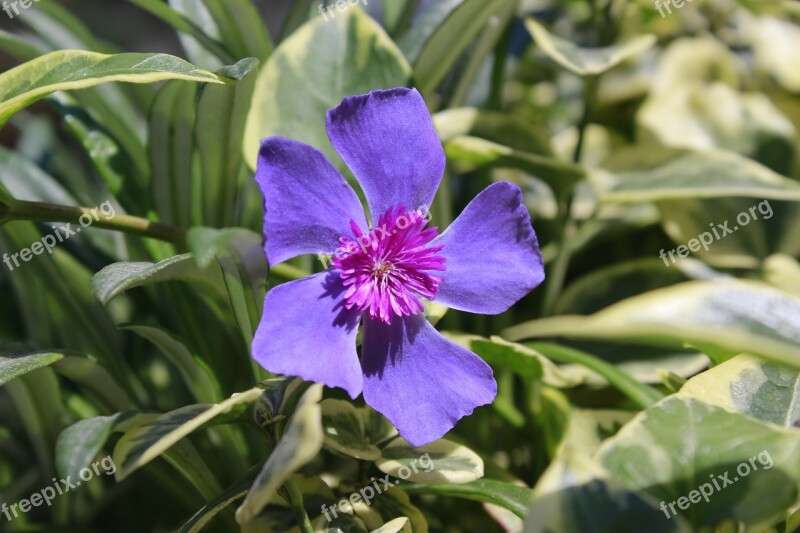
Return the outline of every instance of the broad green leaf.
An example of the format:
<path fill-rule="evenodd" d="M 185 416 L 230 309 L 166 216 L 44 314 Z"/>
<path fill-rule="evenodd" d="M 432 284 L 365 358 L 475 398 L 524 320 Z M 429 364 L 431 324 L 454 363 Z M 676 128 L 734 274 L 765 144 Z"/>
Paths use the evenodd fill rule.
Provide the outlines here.
<path fill-rule="evenodd" d="M 524 533 L 547 533 L 557 531 L 561 533 L 603 533 L 611 531 L 622 533 L 633 533 L 641 531 L 644 526 L 649 533 L 688 533 L 692 530 L 680 516 L 668 520 L 660 510 L 656 500 L 641 492 L 625 488 L 615 481 L 598 477 L 589 477 L 589 468 L 581 464 L 589 459 L 582 458 L 573 460 L 565 466 L 565 475 L 571 482 L 559 490 L 546 493 L 534 500 L 529 509 L 524 526 Z M 576 509 L 586 509 L 588 512 L 576 512 Z"/>
<path fill-rule="evenodd" d="M 759 200 L 755 198 L 732 197 L 708 199 L 683 199 L 658 202 L 663 228 L 676 245 L 691 245 L 689 252 L 709 264 L 723 268 L 742 268 L 757 269 L 761 260 L 777 253 L 792 255 L 800 254 L 800 241 L 797 237 L 797 228 L 800 223 L 800 205 L 796 201 L 786 202 L 771 200 Z M 679 250 L 674 248 L 674 262 L 680 265 L 681 259 L 675 255 Z M 672 266 L 673 260 L 669 259 L 668 264 Z"/>
<path fill-rule="evenodd" d="M 624 61 L 640 54 L 656 43 L 656 36 L 650 34 L 638 36 L 625 43 L 602 48 L 582 48 L 570 41 L 552 34 L 534 19 L 528 18 L 525 22 L 527 28 L 534 38 L 538 46 L 553 60 L 566 69 L 580 76 L 589 76 L 601 74 L 613 68 Z"/>
<path fill-rule="evenodd" d="M 381 458 L 377 460 L 376 464 L 381 471 L 397 478 L 425 484 L 447 483 L 458 484 L 468 483 L 482 477 L 484 464 L 482 459 L 474 452 L 466 447 L 445 439 L 441 439 L 419 448 L 415 448 L 401 438 L 397 438 L 381 449 Z"/>
<path fill-rule="evenodd" d="M 424 515 L 411 501 L 409 497 L 403 489 L 395 487 L 391 490 L 381 493 L 368 504 L 362 499 L 353 504 L 346 500 L 345 508 L 353 510 L 355 514 L 366 526 L 370 532 L 401 518 L 407 518 L 408 522 L 400 529 L 405 533 L 428 532 L 428 524 Z M 380 481 L 377 486 L 382 487 Z M 365 490 L 366 486 L 358 490 Z M 365 491 L 366 496 L 370 494 Z"/>
<path fill-rule="evenodd" d="M 480 168 L 512 168 L 522 170 L 544 181 L 554 190 L 564 193 L 568 191 L 577 183 L 586 178 L 585 170 L 580 166 L 550 157 L 521 151 L 490 141 L 472 136 L 461 135 L 452 138 L 443 144 L 448 160 L 458 172 L 465 173 Z"/>
<path fill-rule="evenodd" d="M 793 22 L 773 16 L 759 17 L 754 22 L 753 49 L 757 64 L 776 79 L 785 89 L 793 93 L 800 91 L 800 77 L 797 58 L 791 54 L 782 53 L 783 50 L 790 50 L 800 45 L 800 31 Z M 797 5 L 787 2 L 790 7 L 797 13 Z M 770 7 L 777 7 L 771 4 Z"/>
<path fill-rule="evenodd" d="M 62 477 L 71 476 L 76 480 L 79 476 L 80 470 L 89 466 L 95 460 L 113 432 L 123 432 L 156 419 L 158 415 L 153 413 L 121 412 L 111 416 L 104 416 L 80 420 L 63 430 L 58 438 L 55 451 L 58 472 Z"/>
<path fill-rule="evenodd" d="M 465 107 L 441 111 L 433 115 L 433 122 L 442 143 L 459 136 L 472 136 L 485 139 L 518 150 L 539 155 L 552 156 L 549 134 L 545 129 L 514 116 L 508 114 Z"/>
<path fill-rule="evenodd" d="M 771 102 L 766 95 L 755 93 L 743 94 L 721 81 L 707 84 L 683 84 L 666 91 L 655 92 L 644 103 L 635 117 L 640 130 L 638 139 L 646 145 L 652 137 L 659 144 L 700 150 L 714 148 L 729 150 L 752 158 L 761 163 L 782 172 L 789 172 L 794 155 L 795 127 Z"/>
<path fill-rule="evenodd" d="M 32 351 L 21 346 L 4 346 L 0 351 L 0 385 L 3 385 L 10 381 L 26 374 L 32 371 L 52 364 L 60 360 L 65 356 L 61 353 L 57 353 L 44 351 Z"/>
<path fill-rule="evenodd" d="M 508 369 L 528 380 L 535 380 L 554 387 L 570 387 L 580 384 L 578 380 L 564 373 L 548 358 L 535 350 L 519 344 L 511 343 L 495 336 L 487 340 L 476 336 L 464 336 L 461 344 L 479 355 L 488 363 L 499 367 Z"/>
<path fill-rule="evenodd" d="M 490 479 L 482 479 L 462 484 L 445 484 L 429 485 L 425 484 L 404 486 L 404 490 L 410 494 L 430 494 L 458 498 L 494 504 L 509 510 L 520 517 L 524 517 L 533 494 L 531 489 L 519 486 L 512 483 Z"/>
<path fill-rule="evenodd" d="M 782 200 L 800 200 L 800 184 L 778 174 L 754 161 L 731 152 L 720 150 L 697 151 L 685 150 L 676 152 L 659 164 L 643 170 L 619 173 L 617 181 L 610 191 L 600 193 L 601 200 L 605 202 L 637 203 L 651 201 L 741 197 Z"/>
<path fill-rule="evenodd" d="M 331 161 L 340 161 L 328 139 L 325 127 L 326 110 L 337 106 L 344 97 L 406 85 L 411 69 L 396 46 L 375 21 L 357 7 L 353 7 L 326 22 L 320 16 L 306 24 L 281 43 L 267 61 L 259 75 L 245 132 L 244 155 L 250 167 L 255 168 L 261 139 L 272 136 L 283 136 L 309 144 L 323 151 Z"/>
<path fill-rule="evenodd" d="M 322 427 L 320 402 L 324 386 L 317 384 L 311 386 L 303 396 L 287 426 L 282 438 L 265 463 L 242 504 L 236 512 L 236 519 L 239 524 L 245 524 L 255 518 L 272 499 L 289 476 L 316 457 L 322 447 L 324 436 Z"/>
<path fill-rule="evenodd" d="M 0 75 L 0 125 L 4 124 L 13 114 L 54 91 L 83 89 L 107 82 L 151 83 L 164 80 L 173 79 L 212 83 L 223 83 L 218 77 L 211 73 L 197 68 L 181 59 L 163 54 L 125 54 L 109 55 L 77 50 L 64 50 L 50 53 L 23 64 Z"/>
<path fill-rule="evenodd" d="M 687 344 L 703 349 L 727 353 L 729 357 L 742 351 L 800 367 L 800 325 L 800 300 L 761 282 L 727 280 L 690 282 L 646 293 L 623 301 L 587 317 L 563 316 L 530 321 L 508 329 L 503 336 L 516 340 L 535 337 L 549 337 L 562 336 L 579 339 L 599 339 L 659 346 L 682 347 Z"/>
<path fill-rule="evenodd" d="M 796 457 L 800 434 L 795 430 L 764 423 L 690 398 L 670 397 L 638 415 L 600 448 L 596 457 L 614 478 L 632 489 L 642 490 L 664 504 L 662 510 L 664 515 L 680 514 L 696 527 L 710 527 L 726 519 L 740 520 L 755 527 L 770 525 L 798 500 L 798 480 L 800 476 L 800 465 Z"/>
<path fill-rule="evenodd" d="M 556 315 L 571 314 L 590 314 L 632 296 L 690 280 L 687 274 L 679 268 L 666 268 L 662 260 L 653 257 L 615 263 L 608 267 L 596 268 L 586 275 L 577 279 L 568 285 L 559 298 L 555 311 Z"/>
<path fill-rule="evenodd" d="M 198 265 L 203 268 L 209 265 L 218 254 L 224 253 L 233 241 L 243 242 L 260 245 L 262 237 L 247 228 L 230 228 L 220 229 L 198 226 L 190 229 L 187 235 L 187 243 Z"/>
<path fill-rule="evenodd" d="M 796 296 L 800 297 L 800 263 L 792 257 L 787 255 L 778 254 L 769 257 L 764 261 L 763 266 L 765 280 L 772 285 Z"/>
<path fill-rule="evenodd" d="M 797 394 L 800 389 L 800 371 L 796 368 L 746 355 L 740 355 L 692 378 L 681 388 L 678 397 L 694 398 L 710 404 L 789 428 L 796 428 L 800 419 L 800 399 Z"/>
<path fill-rule="evenodd" d="M 362 460 L 373 461 L 381 458 L 381 451 L 366 434 L 364 415 L 362 414 L 367 409 L 358 409 L 349 402 L 341 400 L 327 399 L 322 402 L 322 422 L 325 435 L 324 441 L 325 445 L 341 453 Z"/>
<path fill-rule="evenodd" d="M 165 329 L 158 327 L 131 324 L 120 327 L 122 329 L 131 331 L 145 338 L 157 346 L 177 368 L 196 401 L 208 403 L 220 402 L 223 398 L 220 385 L 213 372 L 203 360 L 190 352 L 186 345 L 177 337 Z"/>
<path fill-rule="evenodd" d="M 412 26 L 412 30 L 405 36 L 403 50 L 409 52 L 413 62 L 415 80 L 421 93 L 425 95 L 431 94 L 445 78 L 457 60 L 481 31 L 485 29 L 491 18 L 500 14 L 508 8 L 508 2 L 504 0 L 465 0 L 458 2 L 443 2 L 431 10 Z M 422 42 L 421 47 L 415 45 Z"/>
<path fill-rule="evenodd" d="M 245 172 L 244 163 L 241 149 L 246 121 L 257 79 L 259 62 L 255 59 L 249 58 L 240 61 L 234 65 L 222 68 L 217 73 L 226 79 L 235 80 L 235 83 L 224 85 L 207 85 L 202 88 L 197 105 L 197 119 L 194 129 L 202 170 L 202 181 L 198 195 L 202 200 L 202 222 L 208 226 L 222 227 L 236 223 L 235 210 L 237 202 L 241 203 L 244 199 L 238 196 L 242 190 L 254 192 L 255 185 L 249 172 Z M 221 2 L 214 2 L 220 6 L 229 4 Z M 247 180 L 240 179 L 247 173 Z M 260 20 L 256 20 L 257 25 L 261 25 Z"/>
<path fill-rule="evenodd" d="M 162 415 L 150 422 L 125 433 L 114 449 L 113 457 L 118 469 L 116 476 L 120 481 L 126 478 L 133 472 L 161 455 L 178 442 L 206 424 L 213 422 L 215 418 L 239 410 L 256 401 L 262 393 L 261 388 L 254 388 L 244 392 L 235 394 L 230 398 L 218 404 L 205 404 L 189 405 Z"/>
<path fill-rule="evenodd" d="M 101 303 L 106 304 L 113 298 L 119 294 L 133 288 L 166 281 L 183 280 L 201 284 L 210 288 L 216 293 L 220 294 L 223 283 L 220 272 L 216 266 L 212 265 L 205 269 L 199 269 L 191 254 L 182 254 L 164 260 L 158 263 L 141 262 L 133 263 L 115 263 L 106 267 L 95 275 L 92 279 L 92 291 Z"/>

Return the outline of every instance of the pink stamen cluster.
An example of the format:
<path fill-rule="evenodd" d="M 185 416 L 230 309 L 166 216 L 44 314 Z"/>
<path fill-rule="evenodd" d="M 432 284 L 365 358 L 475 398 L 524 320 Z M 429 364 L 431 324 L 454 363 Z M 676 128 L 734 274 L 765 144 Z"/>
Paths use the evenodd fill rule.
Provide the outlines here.
<path fill-rule="evenodd" d="M 356 222 L 351 220 L 350 226 L 355 238 L 340 236 L 340 246 L 334 255 L 332 265 L 340 271 L 346 290 L 344 297 L 346 308 L 367 311 L 370 317 L 390 324 L 395 316 L 407 316 L 420 313 L 424 308 L 419 298 L 430 300 L 434 298 L 442 279 L 427 272 L 445 270 L 445 258 L 436 254 L 444 247 L 440 246 L 427 246 L 438 234 L 437 227 L 425 228 L 427 221 L 420 211 L 407 212 L 403 205 L 389 209 L 379 220 L 375 229 L 368 234 L 363 234 Z"/>

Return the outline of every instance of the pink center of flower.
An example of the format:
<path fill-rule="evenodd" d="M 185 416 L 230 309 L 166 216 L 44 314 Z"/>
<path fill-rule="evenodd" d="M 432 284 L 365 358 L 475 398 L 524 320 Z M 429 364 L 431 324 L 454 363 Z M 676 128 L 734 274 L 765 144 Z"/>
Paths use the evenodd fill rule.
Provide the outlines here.
<path fill-rule="evenodd" d="M 349 223 L 355 238 L 343 236 L 339 239 L 340 245 L 334 255 L 333 266 L 341 271 L 341 276 L 347 289 L 344 295 L 345 307 L 367 312 L 371 318 L 390 323 L 395 316 L 406 316 L 422 312 L 424 308 L 419 298 L 430 300 L 434 298 L 442 279 L 427 271 L 445 271 L 445 259 L 437 254 L 444 246 L 427 246 L 438 234 L 437 227 L 425 228 L 427 221 L 420 211 L 409 212 L 401 205 L 387 211 L 379 220 L 376 228 L 367 234 L 363 233 L 354 220 Z"/>

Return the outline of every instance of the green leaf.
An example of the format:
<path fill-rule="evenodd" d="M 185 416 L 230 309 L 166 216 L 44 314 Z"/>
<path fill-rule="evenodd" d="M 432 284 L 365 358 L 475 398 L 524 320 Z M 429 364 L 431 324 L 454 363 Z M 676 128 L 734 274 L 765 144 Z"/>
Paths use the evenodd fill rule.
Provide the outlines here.
<path fill-rule="evenodd" d="M 322 402 L 322 422 L 325 434 L 324 441 L 325 445 L 341 453 L 362 460 L 373 461 L 381 458 L 381 450 L 368 437 L 366 433 L 364 416 L 362 413 L 367 409 L 358 409 L 349 402 L 341 400 L 327 399 Z"/>
<path fill-rule="evenodd" d="M 648 34 L 638 36 L 623 44 L 600 48 L 582 48 L 570 41 L 552 34 L 534 19 L 528 18 L 525 22 L 526 27 L 534 38 L 538 46 L 554 61 L 566 69 L 580 76 L 589 76 L 601 74 L 613 68 L 626 60 L 636 56 L 654 45 L 657 40 L 655 35 Z"/>
<path fill-rule="evenodd" d="M 740 520 L 755 527 L 770 525 L 797 501 L 800 464 L 796 459 L 796 450 L 800 442 L 800 432 L 768 424 L 689 398 L 672 397 L 641 413 L 600 448 L 597 458 L 613 477 L 632 489 L 645 491 L 659 501 L 663 501 L 696 527 L 711 527 L 726 519 Z M 698 492 L 689 497 L 691 492 L 704 490 L 705 498 Z M 674 514 L 662 509 L 664 515 Z M 729 483 L 722 480 L 727 474 Z"/>
<path fill-rule="evenodd" d="M 193 26 L 200 30 L 205 36 L 218 43 L 220 39 L 220 30 L 203 0 L 168 0 L 170 7 L 175 11 L 179 13 Z M 179 37 L 187 58 L 191 62 L 211 70 L 215 70 L 223 65 L 220 58 L 204 46 L 189 32 L 180 32 Z"/>
<path fill-rule="evenodd" d="M 509 510 L 519 517 L 524 517 L 532 496 L 531 489 L 519 486 L 512 483 L 490 479 L 482 479 L 463 484 L 423 485 L 404 486 L 404 490 L 410 494 L 429 494 L 460 498 L 493 504 Z"/>
<path fill-rule="evenodd" d="M 112 195 L 117 196 L 122 190 L 124 178 L 115 167 L 113 161 L 121 152 L 115 140 L 101 130 L 83 120 L 74 114 L 66 114 L 64 118 L 65 124 L 73 134 L 80 141 Z"/>
<path fill-rule="evenodd" d="M 208 403 L 213 403 L 221 401 L 223 397 L 220 385 L 213 372 L 202 359 L 192 354 L 183 342 L 174 335 L 162 328 L 131 324 L 123 326 L 119 329 L 131 331 L 145 338 L 157 346 L 177 368 L 196 401 Z"/>
<path fill-rule="evenodd" d="M 158 263 L 143 262 L 131 263 L 122 262 L 109 265 L 96 274 L 92 279 L 92 292 L 101 303 L 106 304 L 114 297 L 132 288 L 149 285 L 160 282 L 181 280 L 194 282 L 209 287 L 216 293 L 221 295 L 223 282 L 218 268 L 213 265 L 205 269 L 198 268 L 192 254 L 183 254 L 163 260 Z"/>
<path fill-rule="evenodd" d="M 203 404 L 189 405 L 164 414 L 148 423 L 125 433 L 114 449 L 113 457 L 118 469 L 116 476 L 120 482 L 135 471 L 163 454 L 182 439 L 209 423 L 213 422 L 215 418 L 240 410 L 257 400 L 263 391 L 259 388 L 254 388 L 244 392 L 235 394 L 230 398 L 218 404 Z"/>
<path fill-rule="evenodd" d="M 61 353 L 57 353 L 45 351 L 31 351 L 21 346 L 5 346 L 0 349 L 0 386 L 9 382 L 32 371 L 52 364 L 60 360 L 65 356 Z"/>
<path fill-rule="evenodd" d="M 223 510 L 239 499 L 244 498 L 247 493 L 249 488 L 259 471 L 258 467 L 254 467 L 235 483 L 226 489 L 205 505 L 184 524 L 180 528 L 179 533 L 198 533 L 203 530 L 209 522 Z"/>
<path fill-rule="evenodd" d="M 550 136 L 546 129 L 514 116 L 504 113 L 481 110 L 476 108 L 465 107 L 440 111 L 432 116 L 433 122 L 441 141 L 445 142 L 459 136 L 471 136 L 485 139 L 521 151 L 547 156 L 553 155 L 550 145 Z"/>
<path fill-rule="evenodd" d="M 686 344 L 731 355 L 746 352 L 800 367 L 800 300 L 759 282 L 728 280 L 690 282 L 654 291 L 630 298 L 587 317 L 565 316 L 530 321 L 508 329 L 503 336 L 516 340 L 528 338 L 562 336 L 579 339 L 598 339 L 658 346 L 682 347 Z"/>
<path fill-rule="evenodd" d="M 194 196 L 199 194 L 194 184 L 193 177 L 194 161 L 193 154 L 196 142 L 194 128 L 196 122 L 195 103 L 197 92 L 196 86 L 179 82 L 169 82 L 159 89 L 153 101 L 148 118 L 148 149 L 149 163 L 153 173 L 150 179 L 150 196 L 160 219 L 165 223 L 184 228 L 191 225 L 193 200 Z"/>
<path fill-rule="evenodd" d="M 581 166 L 559 160 L 555 158 L 517 150 L 497 143 L 471 136 L 460 135 L 452 138 L 443 144 L 448 160 L 459 173 L 465 173 L 481 168 L 512 168 L 522 170 L 544 181 L 554 190 L 563 193 L 567 192 L 576 184 L 586 178 L 585 169 Z"/>
<path fill-rule="evenodd" d="M 225 252 L 233 241 L 237 241 L 260 245 L 262 237 L 247 228 L 229 228 L 219 229 L 207 227 L 192 227 L 187 234 L 187 244 L 198 265 L 203 268 L 211 264 L 216 256 Z"/>
<path fill-rule="evenodd" d="M 255 168 L 261 139 L 273 136 L 283 136 L 309 144 L 323 151 L 332 162 L 340 162 L 328 139 L 325 126 L 326 110 L 337 106 L 344 97 L 406 85 L 411 69 L 396 46 L 377 23 L 356 6 L 326 22 L 320 16 L 304 25 L 278 46 L 259 74 L 245 133 L 244 156 L 250 167 Z M 313 87 L 313 92 L 309 95 L 308 88 Z"/>
<path fill-rule="evenodd" d="M 64 429 L 58 437 L 55 450 L 58 473 L 63 477 L 70 476 L 77 479 L 81 470 L 89 466 L 101 451 L 113 432 L 124 432 L 140 425 L 147 424 L 159 415 L 153 413 L 121 412 L 111 416 L 103 416 L 81 420 Z"/>
<path fill-rule="evenodd" d="M 77 384 L 81 387 L 83 395 L 109 410 L 114 411 L 125 411 L 133 408 L 134 406 L 128 392 L 121 387 L 110 374 L 108 370 L 90 357 L 67 356 L 53 364 L 54 370 Z"/>
<path fill-rule="evenodd" d="M 265 61 L 272 51 L 272 44 L 265 24 L 260 13 L 251 0 L 228 0 L 222 1 L 206 0 L 205 4 L 217 23 L 223 41 L 227 45 L 236 58 L 256 58 L 260 61 Z"/>
<path fill-rule="evenodd" d="M 237 202 L 242 202 L 243 198 L 236 198 L 240 190 L 253 191 L 245 185 L 255 186 L 249 174 L 245 183 L 241 178 L 245 169 L 241 149 L 244 136 L 244 130 L 253 95 L 258 74 L 258 60 L 249 58 L 217 71 L 218 75 L 236 82 L 228 85 L 207 85 L 203 87 L 197 105 L 197 120 L 194 129 L 202 170 L 202 181 L 199 195 L 202 199 L 203 223 L 215 227 L 223 227 L 237 222 L 234 212 Z M 227 2 L 213 2 L 219 6 L 229 6 Z"/>
<path fill-rule="evenodd" d="M 238 325 L 246 342 L 250 343 L 261 318 L 261 308 L 266 291 L 266 280 L 268 273 L 268 264 L 264 255 L 261 236 L 249 230 L 242 228 L 217 229 L 201 227 L 195 227 L 189 231 L 187 239 L 190 248 L 194 253 L 200 265 L 208 263 L 215 257 L 220 267 L 228 298 Z"/>
<path fill-rule="evenodd" d="M 177 30 L 190 36 L 199 42 L 204 48 L 213 53 L 225 63 L 230 63 L 234 59 L 224 45 L 219 42 L 215 39 L 208 36 L 203 29 L 194 24 L 190 19 L 179 12 L 173 9 L 167 4 L 159 0 L 128 0 L 132 3 L 144 9 L 173 27 Z"/>
<path fill-rule="evenodd" d="M 585 352 L 564 346 L 550 343 L 527 343 L 528 347 L 558 362 L 580 364 L 603 376 L 610 384 L 614 386 L 640 407 L 647 408 L 662 399 L 663 395 L 656 389 L 638 381 L 623 371 L 601 359 Z"/>
<path fill-rule="evenodd" d="M 239 524 L 245 524 L 258 515 L 261 511 L 276 495 L 279 488 L 293 473 L 317 456 L 323 444 L 324 435 L 322 429 L 320 400 L 322 396 L 323 386 L 318 383 L 310 387 L 301 399 L 280 441 L 267 460 L 243 502 L 236 512 L 236 519 Z"/>
<path fill-rule="evenodd" d="M 781 254 L 777 254 L 767 258 L 763 263 L 763 267 L 765 280 L 772 285 L 796 296 L 800 297 L 800 264 L 797 260 L 790 256 Z"/>
<path fill-rule="evenodd" d="M 368 504 L 364 500 L 357 501 L 354 505 L 346 500 L 345 510 L 352 507 L 354 513 L 366 526 L 371 532 L 399 518 L 408 518 L 408 523 L 402 529 L 403 533 L 422 532 L 428 532 L 428 524 L 424 515 L 411 501 L 409 497 L 403 489 L 395 487 L 391 491 L 385 492 Z"/>
<path fill-rule="evenodd" d="M 482 477 L 484 465 L 482 459 L 475 452 L 464 446 L 445 439 L 441 439 L 422 447 L 415 448 L 403 439 L 398 438 L 393 440 L 381 449 L 381 458 L 376 461 L 377 467 L 383 472 L 404 480 L 428 484 L 444 483 L 459 484 L 468 483 Z"/>
<path fill-rule="evenodd" d="M 742 197 L 800 201 L 800 184 L 782 176 L 752 160 L 730 152 L 712 149 L 701 151 L 682 150 L 670 152 L 669 157 L 642 170 L 618 173 L 618 180 L 610 191 L 600 194 L 603 202 L 636 203 L 651 201 L 678 200 L 686 199 Z"/>
<path fill-rule="evenodd" d="M 796 395 L 800 385 L 800 372 L 797 368 L 746 355 L 740 355 L 692 378 L 680 389 L 679 397 L 694 398 L 710 404 L 789 428 L 796 428 L 800 417 L 800 398 Z"/>
<path fill-rule="evenodd" d="M 572 482 L 559 490 L 547 493 L 535 499 L 530 507 L 524 527 L 524 533 L 546 533 L 555 531 L 567 533 L 601 533 L 612 531 L 623 533 L 640 532 L 645 523 L 648 533 L 688 533 L 692 530 L 680 516 L 667 520 L 659 509 L 657 501 L 645 494 L 624 487 L 612 480 L 597 478 L 582 479 L 588 475 L 580 462 L 588 459 L 577 459 L 568 464 L 565 474 Z M 592 512 L 575 512 L 574 509 L 590 509 Z"/>
<path fill-rule="evenodd" d="M 414 23 L 413 28 L 403 39 L 403 50 L 408 51 L 413 62 L 415 80 L 421 93 L 425 95 L 431 94 L 445 78 L 457 60 L 479 33 L 485 29 L 491 18 L 508 9 L 508 2 L 504 0 L 464 0 L 459 2 L 444 2 L 432 9 L 418 21 Z"/>
<path fill-rule="evenodd" d="M 545 356 L 533 349 L 519 344 L 511 343 L 495 336 L 488 340 L 474 336 L 464 336 L 465 342 L 461 344 L 475 352 L 490 364 L 510 370 L 528 380 L 535 380 L 554 387 L 570 387 L 580 384 L 579 380 L 563 372 Z"/>
<path fill-rule="evenodd" d="M 4 124 L 12 115 L 54 91 L 83 89 L 107 82 L 151 83 L 164 80 L 175 79 L 212 83 L 223 83 L 218 77 L 211 73 L 197 68 L 181 59 L 163 54 L 125 54 L 109 55 L 77 50 L 62 50 L 44 55 L 10 70 L 0 75 L 0 125 Z"/>

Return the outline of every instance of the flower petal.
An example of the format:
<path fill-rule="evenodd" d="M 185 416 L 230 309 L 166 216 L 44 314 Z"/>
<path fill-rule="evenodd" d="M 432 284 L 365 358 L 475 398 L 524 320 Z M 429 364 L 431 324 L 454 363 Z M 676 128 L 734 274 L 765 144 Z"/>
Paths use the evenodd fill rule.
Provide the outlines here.
<path fill-rule="evenodd" d="M 356 349 L 356 338 L 360 314 L 345 309 L 343 305 L 344 287 L 338 272 L 329 270 L 306 278 L 279 285 L 267 293 L 264 303 L 264 311 L 252 344 L 252 355 L 261 366 L 273 373 L 300 377 L 308 381 L 320 382 L 330 387 L 340 387 L 346 390 L 354 400 L 361 391 L 363 379 Z"/>
<path fill-rule="evenodd" d="M 347 98 L 336 108 L 327 112 L 327 131 L 333 145 L 360 183 L 368 202 L 373 222 L 391 207 L 402 204 L 412 210 L 430 205 L 443 175 L 445 160 L 443 149 L 424 101 L 416 89 L 396 88 Z"/>
<path fill-rule="evenodd" d="M 472 200 L 458 218 L 439 236 L 431 242 L 431 246 L 444 245 L 440 253 L 446 260 L 446 271 L 436 274 L 444 279 L 438 290 L 434 301 L 455 309 L 482 314 L 495 314 L 503 312 L 541 283 L 544 279 L 544 265 L 535 233 L 531 225 L 529 213 L 522 202 L 522 193 L 518 186 L 507 182 L 498 182 L 488 187 Z"/>
<path fill-rule="evenodd" d="M 362 357 L 364 376 L 363 394 L 366 402 L 384 415 L 395 425 L 402 436 L 414 446 L 421 446 L 440 438 L 453 427 L 460 418 L 471 413 L 476 407 L 491 403 L 496 395 L 497 387 L 490 367 L 477 355 L 446 339 L 433 328 L 421 314 L 398 318 L 389 324 L 365 317 Z"/>
<path fill-rule="evenodd" d="M 355 220 L 361 227 L 365 227 L 364 211 L 356 194 L 343 177 L 319 150 L 300 142 L 278 137 L 271 137 L 262 142 L 255 178 L 264 198 L 265 211 L 264 222 L 265 250 L 269 263 L 273 265 L 304 253 L 323 253 L 332 254 L 337 247 L 339 236 L 350 235 L 350 219 Z"/>

